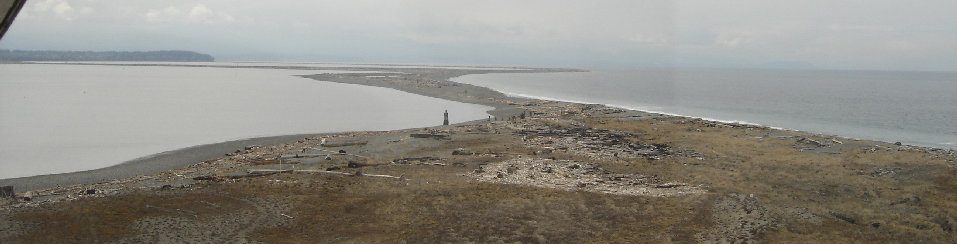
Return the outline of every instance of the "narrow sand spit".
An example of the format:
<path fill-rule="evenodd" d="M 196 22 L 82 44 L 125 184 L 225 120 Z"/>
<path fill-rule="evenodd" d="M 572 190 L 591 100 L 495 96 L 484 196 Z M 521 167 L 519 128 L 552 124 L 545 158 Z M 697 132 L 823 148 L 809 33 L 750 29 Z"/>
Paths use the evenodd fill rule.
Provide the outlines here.
<path fill-rule="evenodd" d="M 682 242 L 726 243 L 787 242 L 912 242 L 957 243 L 957 151 L 869 141 L 617 109 L 599 105 L 511 98 L 485 88 L 448 82 L 448 78 L 474 71 L 396 68 L 386 75 L 329 74 L 308 77 L 328 81 L 393 88 L 417 94 L 492 106 L 495 118 L 446 126 L 388 131 L 355 132 L 297 137 L 283 143 L 255 146 L 237 145 L 229 150 L 167 170 L 83 184 L 33 190 L 0 201 L 0 243 L 71 242 L 378 242 L 447 242 L 451 243 L 522 242 L 549 243 L 572 242 Z"/>

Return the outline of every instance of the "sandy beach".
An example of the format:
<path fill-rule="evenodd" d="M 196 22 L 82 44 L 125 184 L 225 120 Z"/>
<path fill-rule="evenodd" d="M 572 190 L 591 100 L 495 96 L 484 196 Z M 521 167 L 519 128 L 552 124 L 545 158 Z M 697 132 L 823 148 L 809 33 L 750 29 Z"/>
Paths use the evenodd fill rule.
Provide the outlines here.
<path fill-rule="evenodd" d="M 494 107 L 491 119 L 450 125 L 400 130 L 281 136 L 219 143 L 166 152 L 100 170 L 2 180 L 0 185 L 14 185 L 16 198 L 3 198 L 0 209 L 0 243 L 60 241 L 89 242 L 635 242 L 956 242 L 957 151 L 877 142 L 626 110 L 593 104 L 581 104 L 508 97 L 487 88 L 451 82 L 451 77 L 486 72 L 573 72 L 570 68 L 499 71 L 410 68 L 367 68 L 385 73 L 308 75 L 304 77 L 325 81 L 391 88 L 420 95 Z"/>

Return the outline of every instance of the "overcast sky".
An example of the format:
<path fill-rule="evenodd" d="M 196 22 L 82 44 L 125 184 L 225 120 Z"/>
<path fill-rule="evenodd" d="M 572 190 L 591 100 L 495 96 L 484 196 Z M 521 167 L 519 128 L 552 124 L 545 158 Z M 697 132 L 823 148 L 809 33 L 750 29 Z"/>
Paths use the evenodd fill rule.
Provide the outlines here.
<path fill-rule="evenodd" d="M 0 49 L 56 50 L 189 50 L 211 54 L 220 61 L 291 61 L 393 63 L 429 63 L 562 66 L 662 66 L 762 67 L 771 64 L 800 65 L 804 63 L 827 69 L 930 70 L 957 71 L 957 0 L 888 1 L 834 0 L 773 1 L 765 0 L 714 1 L 710 0 L 666 1 L 625 0 L 621 1 L 462 1 L 433 0 L 263 1 L 233 0 L 196 1 L 180 0 L 151 1 L 107 0 L 30 0 L 0 43 Z"/>

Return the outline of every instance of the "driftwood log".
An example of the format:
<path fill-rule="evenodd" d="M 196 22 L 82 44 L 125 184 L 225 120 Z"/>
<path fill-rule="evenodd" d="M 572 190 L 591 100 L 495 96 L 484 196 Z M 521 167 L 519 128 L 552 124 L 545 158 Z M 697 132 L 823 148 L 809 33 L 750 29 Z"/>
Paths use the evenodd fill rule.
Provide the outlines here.
<path fill-rule="evenodd" d="M 211 175 L 194 177 L 193 180 L 214 181 L 220 181 L 228 179 L 235 179 L 251 177 L 256 177 L 276 174 L 281 173 L 308 173 L 329 174 L 347 176 L 356 176 L 373 177 L 397 179 L 405 179 L 401 176 L 382 175 L 372 174 L 365 174 L 358 171 L 355 173 L 340 172 L 323 170 L 285 170 L 263 169 L 248 170 L 246 175 L 239 175 L 221 176 Z"/>
<path fill-rule="evenodd" d="M 449 140 L 451 139 L 449 135 L 445 134 L 436 134 L 418 133 L 414 133 L 410 134 L 410 137 L 415 138 L 427 138 L 443 140 Z"/>

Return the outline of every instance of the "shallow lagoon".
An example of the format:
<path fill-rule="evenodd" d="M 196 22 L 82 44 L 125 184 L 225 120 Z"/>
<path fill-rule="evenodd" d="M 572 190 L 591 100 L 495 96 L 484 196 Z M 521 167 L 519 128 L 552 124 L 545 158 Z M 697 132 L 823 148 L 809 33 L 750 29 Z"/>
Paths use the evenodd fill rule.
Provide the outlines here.
<path fill-rule="evenodd" d="M 244 68 L 73 65 L 53 64 L 1 64 L 0 69 L 0 168 L 0 179 L 45 174 L 61 173 L 101 168 L 136 158 L 185 147 L 260 136 L 366 130 L 384 130 L 441 125 L 443 110 L 449 110 L 451 123 L 486 118 L 489 107 L 455 102 L 415 95 L 389 89 L 318 81 L 295 76 L 338 71 L 322 71 Z"/>

